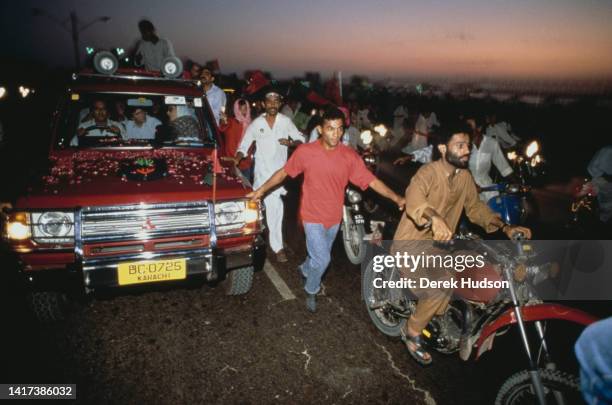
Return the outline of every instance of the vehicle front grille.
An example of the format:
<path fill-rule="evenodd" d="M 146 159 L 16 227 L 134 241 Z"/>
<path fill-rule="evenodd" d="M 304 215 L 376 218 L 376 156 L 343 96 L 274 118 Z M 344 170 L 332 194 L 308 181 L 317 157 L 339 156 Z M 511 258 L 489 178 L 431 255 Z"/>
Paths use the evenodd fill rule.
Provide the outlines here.
<path fill-rule="evenodd" d="M 167 204 L 95 207 L 87 207 L 82 210 L 81 219 L 81 239 L 83 243 L 131 240 L 145 240 L 182 235 L 205 234 L 210 233 L 210 225 L 209 206 L 206 201 L 198 202 Z"/>

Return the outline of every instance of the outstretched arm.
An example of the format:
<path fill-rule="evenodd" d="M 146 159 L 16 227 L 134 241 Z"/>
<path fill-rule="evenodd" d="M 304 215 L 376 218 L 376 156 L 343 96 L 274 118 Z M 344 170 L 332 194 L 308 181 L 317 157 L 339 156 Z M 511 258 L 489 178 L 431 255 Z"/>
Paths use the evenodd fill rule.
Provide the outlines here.
<path fill-rule="evenodd" d="M 397 204 L 400 210 L 403 210 L 405 205 L 405 199 L 394 192 L 386 186 L 383 182 L 376 178 L 369 184 L 372 189 L 382 196 L 387 198 L 391 200 Z"/>
<path fill-rule="evenodd" d="M 271 189 L 282 183 L 288 175 L 283 167 L 274 173 L 263 185 L 256 190 L 246 195 L 246 197 L 254 201 L 259 200 Z"/>

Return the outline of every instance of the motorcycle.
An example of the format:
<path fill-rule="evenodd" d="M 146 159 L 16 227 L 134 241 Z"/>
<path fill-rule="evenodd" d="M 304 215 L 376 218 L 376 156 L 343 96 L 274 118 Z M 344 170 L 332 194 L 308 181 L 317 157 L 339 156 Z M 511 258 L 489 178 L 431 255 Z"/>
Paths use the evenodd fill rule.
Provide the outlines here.
<path fill-rule="evenodd" d="M 360 207 L 362 200 L 362 196 L 360 192 L 350 186 L 346 188 L 343 208 L 342 221 L 341 225 L 343 240 L 343 245 L 349 261 L 354 264 L 359 264 L 364 260 L 366 253 L 366 247 L 363 241 L 365 234 L 365 220 Z"/>
<path fill-rule="evenodd" d="M 487 351 L 492 349 L 495 337 L 502 334 L 515 323 L 518 327 L 523 348 L 527 356 L 529 367 L 508 377 L 497 393 L 495 405 L 513 405 L 525 403 L 547 403 L 572 404 L 581 402 L 578 379 L 571 374 L 558 370 L 552 359 L 546 339 L 546 321 L 554 319 L 567 321 L 586 326 L 596 321 L 596 318 L 582 311 L 555 303 L 542 303 L 528 283 L 536 284 L 547 277 L 553 277 L 555 266 L 529 266 L 531 248 L 518 238 L 515 242 L 515 248 L 505 249 L 490 246 L 472 235 L 465 235 L 454 240 L 470 250 L 486 253 L 488 265 L 474 273 L 466 270 L 457 274 L 456 278 L 475 277 L 507 282 L 507 287 L 480 289 L 455 289 L 456 298 L 452 300 L 444 314 L 435 316 L 422 332 L 428 346 L 441 353 L 449 354 L 460 351 L 460 356 L 465 362 L 472 357 L 477 360 Z M 391 337 L 398 337 L 405 323 L 416 308 L 416 302 L 408 289 L 386 288 L 374 288 L 375 279 L 380 278 L 384 281 L 400 281 L 402 277 L 396 267 L 388 267 L 376 273 L 372 262 L 362 268 L 362 291 L 368 315 L 378 330 Z M 527 332 L 527 323 L 533 324 L 538 337 L 538 348 L 531 347 Z"/>
<path fill-rule="evenodd" d="M 365 257 L 366 251 L 366 247 L 363 241 L 366 234 L 364 217 L 362 207 L 365 207 L 366 202 L 362 193 L 352 186 L 346 188 L 345 194 L 341 227 L 343 239 L 343 245 L 349 261 L 354 264 L 361 264 Z M 374 173 L 376 169 L 377 159 L 375 155 L 369 151 L 362 151 L 361 155 L 367 168 Z"/>
<path fill-rule="evenodd" d="M 534 180 L 543 176 L 544 172 L 544 160 L 540 153 L 540 146 L 538 142 L 534 140 L 524 147 L 519 147 L 507 153 L 507 157 L 518 180 L 518 184 L 508 184 L 504 182 L 500 182 L 489 186 L 482 187 L 479 191 L 486 192 L 496 192 L 500 195 L 490 198 L 487 202 L 488 206 L 494 211 L 500 214 L 503 220 L 510 224 L 515 225 L 525 224 L 528 218 L 536 215 L 536 208 L 531 193 L 531 184 Z M 517 151 L 524 149 L 521 154 Z"/>
<path fill-rule="evenodd" d="M 523 185 L 499 183 L 479 189 L 484 192 L 496 191 L 499 195 L 491 198 L 487 201 L 487 205 L 494 211 L 500 214 L 502 219 L 505 222 L 512 225 L 521 225 L 526 223 L 528 218 L 534 215 L 534 206 L 531 201 L 530 190 L 530 186 Z"/>
<path fill-rule="evenodd" d="M 515 148 L 508 151 L 506 156 L 516 174 L 520 180 L 522 186 L 527 186 L 535 180 L 544 176 L 545 172 L 545 160 L 541 154 L 541 148 L 539 142 L 535 140 L 533 140 L 525 146 L 520 145 Z"/>

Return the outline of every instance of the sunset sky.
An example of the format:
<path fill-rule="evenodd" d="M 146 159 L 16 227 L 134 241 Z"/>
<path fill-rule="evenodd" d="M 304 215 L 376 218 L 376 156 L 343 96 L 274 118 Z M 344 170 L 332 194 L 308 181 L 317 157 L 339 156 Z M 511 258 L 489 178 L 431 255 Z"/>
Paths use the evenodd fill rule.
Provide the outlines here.
<path fill-rule="evenodd" d="M 364 74 L 376 77 L 402 78 L 423 76 L 462 77 L 559 78 L 599 78 L 612 76 L 612 1 L 574 0 L 517 0 L 513 1 L 485 0 L 360 1 L 354 0 L 321 1 L 317 0 L 297 1 L 266 0 L 242 1 L 151 0 L 139 1 L 36 1 L 1 2 L 0 21 L 3 41 L 0 45 L 0 57 L 34 58 L 55 65 L 72 65 L 72 47 L 69 34 L 48 18 L 31 16 L 31 7 L 40 7 L 63 20 L 74 9 L 84 24 L 103 14 L 112 17 L 111 22 L 94 24 L 81 35 L 81 49 L 88 45 L 103 48 L 119 46 L 128 47 L 138 38 L 137 21 L 144 17 L 151 19 L 157 27 L 159 35 L 172 41 L 178 56 L 203 61 L 218 58 L 223 72 L 242 72 L 247 69 L 258 68 L 271 71 L 278 79 L 301 74 L 305 71 L 319 71 L 325 74 L 338 69 L 347 75 Z"/>

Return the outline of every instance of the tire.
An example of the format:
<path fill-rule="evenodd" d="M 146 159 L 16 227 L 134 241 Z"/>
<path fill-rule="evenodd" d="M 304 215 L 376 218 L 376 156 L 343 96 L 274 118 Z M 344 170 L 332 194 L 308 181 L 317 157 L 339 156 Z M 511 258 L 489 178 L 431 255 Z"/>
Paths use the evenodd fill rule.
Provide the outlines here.
<path fill-rule="evenodd" d="M 363 224 L 356 224 L 350 215 L 348 217 L 348 222 L 343 229 L 343 243 L 345 251 L 350 262 L 357 265 L 362 263 L 366 254 L 366 247 L 363 241 L 365 234 L 365 229 Z M 344 233 L 344 229 L 349 229 L 348 235 Z"/>
<path fill-rule="evenodd" d="M 66 294 L 52 291 L 48 291 L 46 292 L 31 292 L 26 295 L 26 299 L 29 307 L 35 318 L 42 323 L 51 323 L 65 320 L 69 311 L 70 301 Z"/>
<path fill-rule="evenodd" d="M 561 393 L 565 404 L 578 404 L 583 402 L 580 392 L 580 386 L 578 378 L 568 373 L 557 370 L 539 369 L 540 375 L 546 396 L 547 404 L 554 404 L 558 403 L 555 396 Z M 507 379 L 499 390 L 495 401 L 495 405 L 508 405 L 531 404 L 538 403 L 532 388 L 531 378 L 528 370 L 523 370 L 514 374 Z"/>
<path fill-rule="evenodd" d="M 225 281 L 224 282 L 224 286 L 226 295 L 241 295 L 245 294 L 249 292 L 252 286 L 254 270 L 255 269 L 251 266 L 233 270 L 229 272 Z"/>
<path fill-rule="evenodd" d="M 406 319 L 390 313 L 383 308 L 371 309 L 371 303 L 378 301 L 389 301 L 398 302 L 403 298 L 403 294 L 397 289 L 390 289 L 374 288 L 374 280 L 379 277 L 385 280 L 399 280 L 400 276 L 396 268 L 387 268 L 379 273 L 374 272 L 371 261 L 367 266 L 362 266 L 362 297 L 367 311 L 370 318 L 378 330 L 384 334 L 391 337 L 396 337 L 400 336 L 400 331 L 404 326 Z"/>

